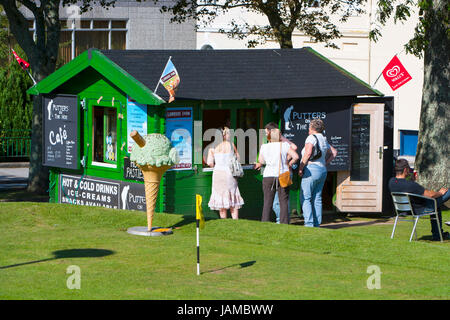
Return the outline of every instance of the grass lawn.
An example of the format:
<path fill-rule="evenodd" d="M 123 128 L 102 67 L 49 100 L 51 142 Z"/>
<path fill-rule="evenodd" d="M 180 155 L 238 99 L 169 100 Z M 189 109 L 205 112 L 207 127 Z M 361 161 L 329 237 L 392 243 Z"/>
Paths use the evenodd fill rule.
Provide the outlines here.
<path fill-rule="evenodd" d="M 125 233 L 128 227 L 146 225 L 145 213 L 139 212 L 57 204 L 21 202 L 3 202 L 0 206 L 0 299 L 398 299 L 450 299 L 450 242 L 433 242 L 425 240 L 430 233 L 430 222 L 424 218 L 418 225 L 418 241 L 408 243 L 412 223 L 401 222 L 397 229 L 396 239 L 389 239 L 393 224 L 367 225 L 336 229 L 317 228 L 312 229 L 297 225 L 280 225 L 247 220 L 207 220 L 205 229 L 201 231 L 201 276 L 196 276 L 196 251 L 195 222 L 192 217 L 173 214 L 155 214 L 154 226 L 176 227 L 173 235 L 162 237 L 140 237 Z M 70 276 L 66 271 L 73 264 L 81 269 L 81 290 L 69 290 L 65 284 Z M 381 289 L 368 290 L 367 286 L 368 268 L 373 264 L 381 269 Z M 450 211 L 444 211 L 444 221 L 450 220 Z"/>

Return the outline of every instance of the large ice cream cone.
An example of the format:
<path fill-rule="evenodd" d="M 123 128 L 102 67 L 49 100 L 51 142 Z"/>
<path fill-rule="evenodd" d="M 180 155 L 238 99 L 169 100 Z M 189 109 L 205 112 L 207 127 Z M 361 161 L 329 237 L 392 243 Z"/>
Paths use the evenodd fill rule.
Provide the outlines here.
<path fill-rule="evenodd" d="M 137 131 L 133 131 L 130 135 L 136 143 L 132 148 L 130 159 L 132 161 L 141 169 L 144 178 L 146 198 L 146 205 L 148 228 L 148 232 L 152 233 L 152 222 L 161 179 L 164 173 L 175 164 L 179 163 L 179 158 L 175 148 L 172 148 L 170 140 L 162 134 L 152 134 L 142 137 Z"/>
<path fill-rule="evenodd" d="M 145 186 L 146 200 L 146 206 L 148 227 L 148 231 L 151 232 L 152 228 L 152 223 L 154 212 L 155 212 L 156 202 L 159 190 L 160 182 L 164 173 L 172 166 L 164 165 L 159 167 L 147 165 L 142 166 L 138 165 L 141 170 L 143 174 Z"/>

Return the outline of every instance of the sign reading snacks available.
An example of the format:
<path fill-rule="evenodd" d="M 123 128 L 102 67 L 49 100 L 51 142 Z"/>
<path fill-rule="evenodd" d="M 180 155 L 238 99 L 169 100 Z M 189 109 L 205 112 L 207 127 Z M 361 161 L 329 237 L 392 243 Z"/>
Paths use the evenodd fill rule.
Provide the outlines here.
<path fill-rule="evenodd" d="M 297 145 L 300 158 L 301 156 L 301 151 L 308 136 L 309 122 L 314 119 L 320 119 L 324 122 L 325 128 L 324 134 L 327 138 L 330 145 L 337 149 L 338 153 L 337 157 L 327 167 L 329 171 L 341 171 L 350 169 L 350 155 L 352 100 L 341 99 L 317 100 L 308 100 L 286 101 L 281 107 L 281 129 L 285 137 L 293 142 Z"/>
<path fill-rule="evenodd" d="M 59 181 L 59 203 L 67 203 L 88 206 L 97 206 L 109 208 L 146 211 L 145 190 L 144 184 L 98 178 L 74 175 L 69 175 L 61 174 Z"/>
<path fill-rule="evenodd" d="M 43 165 L 62 168 L 75 169 L 79 169 L 78 126 L 79 115 L 77 103 L 77 96 L 69 95 L 50 95 L 43 98 Z"/>

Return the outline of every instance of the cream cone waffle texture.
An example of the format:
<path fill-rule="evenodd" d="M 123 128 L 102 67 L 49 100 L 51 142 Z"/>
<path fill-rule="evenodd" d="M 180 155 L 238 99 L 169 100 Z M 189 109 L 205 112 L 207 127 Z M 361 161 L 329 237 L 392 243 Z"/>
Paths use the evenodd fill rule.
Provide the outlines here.
<path fill-rule="evenodd" d="M 144 166 L 139 166 L 143 174 L 144 178 L 146 198 L 146 208 L 147 214 L 148 230 L 151 231 L 152 225 L 153 216 L 155 211 L 157 197 L 158 195 L 160 182 L 163 175 L 171 166 L 165 166 L 157 167 L 146 165 Z"/>

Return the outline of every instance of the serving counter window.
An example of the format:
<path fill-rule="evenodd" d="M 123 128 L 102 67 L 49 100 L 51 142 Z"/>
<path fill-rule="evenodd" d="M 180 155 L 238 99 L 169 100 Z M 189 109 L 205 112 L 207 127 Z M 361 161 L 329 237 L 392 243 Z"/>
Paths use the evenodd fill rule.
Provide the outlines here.
<path fill-rule="evenodd" d="M 259 109 L 252 109 L 241 109 L 237 110 L 237 126 L 236 130 L 241 129 L 246 133 L 248 133 L 244 135 L 244 141 L 240 143 L 244 143 L 244 147 L 239 148 L 239 152 L 241 157 L 241 161 L 243 165 L 253 165 L 256 161 L 256 156 L 255 149 L 257 153 L 259 150 L 258 146 L 264 142 L 258 141 L 259 137 L 259 129 L 263 128 L 262 121 L 262 109 L 258 108 Z M 249 132 L 248 129 L 255 129 L 254 133 L 253 130 Z"/>
<path fill-rule="evenodd" d="M 218 129 L 225 126 L 231 129 L 234 135 L 234 142 L 240 155 L 242 165 L 244 169 L 251 169 L 256 160 L 256 156 L 259 149 L 259 145 L 262 143 L 259 130 L 263 127 L 263 108 L 244 108 L 234 105 L 227 108 L 202 110 L 202 127 L 203 141 L 202 145 L 203 155 L 203 163 L 204 171 L 210 170 L 206 164 L 207 149 L 215 144 L 214 136 L 206 132 L 210 129 Z"/>

